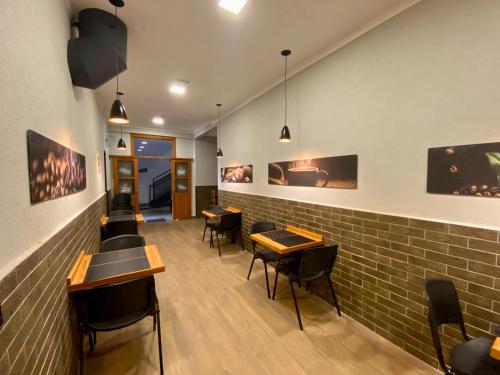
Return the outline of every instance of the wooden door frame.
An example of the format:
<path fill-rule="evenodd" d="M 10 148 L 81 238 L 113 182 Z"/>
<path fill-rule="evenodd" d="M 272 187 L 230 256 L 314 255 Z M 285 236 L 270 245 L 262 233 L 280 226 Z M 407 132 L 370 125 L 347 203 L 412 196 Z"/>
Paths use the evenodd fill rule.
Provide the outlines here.
<path fill-rule="evenodd" d="M 176 137 L 168 136 L 154 135 L 138 133 L 130 133 L 131 156 L 141 158 L 150 158 L 165 159 L 169 159 L 176 158 Z M 150 139 L 163 140 L 167 140 L 172 142 L 172 157 L 150 156 L 142 156 L 136 154 L 135 146 L 135 142 L 136 138 Z"/>

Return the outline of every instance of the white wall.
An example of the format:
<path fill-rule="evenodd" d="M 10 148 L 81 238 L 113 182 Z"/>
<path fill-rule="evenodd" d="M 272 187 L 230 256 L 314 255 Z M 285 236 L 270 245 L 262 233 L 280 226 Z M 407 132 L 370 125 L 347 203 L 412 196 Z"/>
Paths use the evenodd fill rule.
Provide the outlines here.
<path fill-rule="evenodd" d="M 390 20 L 293 77 L 289 82 L 289 125 L 292 136 L 292 144 L 281 144 L 276 141 L 283 123 L 283 86 L 278 86 L 224 120 L 221 127 L 221 144 L 225 157 L 218 167 L 241 163 L 254 165 L 254 184 L 222 184 L 222 189 L 380 212 L 488 227 L 500 229 L 500 199 L 432 195 L 426 193 L 427 149 L 431 147 L 500 141 L 500 2 L 493 0 L 425 0 Z M 347 190 L 273 186 L 267 184 L 267 163 L 300 158 L 359 154 L 358 190 Z"/>
<path fill-rule="evenodd" d="M 104 192 L 103 162 L 104 138 L 104 121 L 95 98 L 94 92 L 72 86 L 67 63 L 66 46 L 70 36 L 70 12 L 64 0 L 39 1 L 35 2 L 26 0 L 10 1 L 0 0 L 0 93 L 0 133 L 2 137 L 0 144 L 0 208 L 0 234 L 3 244 L 0 248 L 0 279 L 47 239 L 100 197 Z M 34 205 L 30 203 L 26 138 L 26 129 L 32 129 L 86 156 L 87 174 L 87 187 L 84 191 L 58 199 Z M 100 171 L 97 167 L 98 155 L 101 162 Z"/>
<path fill-rule="evenodd" d="M 212 137 L 201 137 L 196 139 L 195 140 L 195 159 L 194 163 L 195 177 L 195 184 L 198 186 L 202 186 L 217 185 L 217 179 L 218 175 L 217 168 L 217 161 L 216 157 L 217 147 L 216 139 Z"/>
<path fill-rule="evenodd" d="M 147 168 L 147 172 L 139 172 L 139 204 L 149 204 L 149 188 L 152 183 L 154 178 L 161 174 L 170 170 L 171 169 L 171 165 L 170 161 L 163 159 L 139 159 L 138 164 L 139 170 L 142 168 Z"/>

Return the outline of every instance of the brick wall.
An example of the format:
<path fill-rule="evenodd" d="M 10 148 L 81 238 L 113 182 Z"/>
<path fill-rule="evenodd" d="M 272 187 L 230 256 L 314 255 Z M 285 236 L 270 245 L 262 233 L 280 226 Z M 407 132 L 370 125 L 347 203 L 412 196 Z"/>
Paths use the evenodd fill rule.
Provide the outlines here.
<path fill-rule="evenodd" d="M 207 206 L 212 204 L 211 199 L 211 194 L 212 190 L 217 192 L 217 186 L 213 185 L 215 186 L 196 186 L 195 191 L 196 189 L 196 215 L 197 217 L 201 217 L 201 211 Z"/>
<path fill-rule="evenodd" d="M 458 290 L 468 333 L 472 336 L 490 336 L 500 321 L 500 251 L 499 232 L 492 230 L 333 207 L 261 196 L 223 191 L 219 191 L 220 205 L 240 208 L 243 213 L 244 237 L 249 249 L 248 228 L 251 223 L 258 220 L 273 221 L 280 226 L 293 225 L 324 235 L 327 243 L 338 243 L 340 247 L 337 263 L 332 279 L 339 296 L 342 311 L 389 340 L 433 366 L 437 367 L 437 361 L 428 326 L 423 280 L 427 277 L 445 277 L 451 279 Z M 457 328 L 445 326 L 442 337 L 446 355 L 450 347 L 460 342 L 461 336 Z M 330 297 L 325 285 L 312 285 L 311 290 L 326 299 Z"/>
<path fill-rule="evenodd" d="M 93 252 L 99 248 L 100 240 L 99 218 L 105 211 L 105 200 L 103 196 L 34 252 L 8 275 L 0 281 L 0 299 L 5 320 L 0 330 L 0 374 L 72 374 L 77 372 L 78 358 L 78 340 L 72 336 L 75 332 L 74 321 L 70 316 L 71 309 L 66 288 L 66 277 L 80 251 Z"/>

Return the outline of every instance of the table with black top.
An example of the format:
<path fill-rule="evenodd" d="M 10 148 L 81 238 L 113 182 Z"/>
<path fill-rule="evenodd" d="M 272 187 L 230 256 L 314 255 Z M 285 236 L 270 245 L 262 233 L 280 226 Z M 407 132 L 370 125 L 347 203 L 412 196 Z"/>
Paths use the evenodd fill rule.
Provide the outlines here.
<path fill-rule="evenodd" d="M 103 215 L 100 220 L 101 227 L 103 228 L 105 227 L 107 223 L 111 222 L 126 221 L 131 221 L 135 220 L 139 224 L 144 223 L 144 216 L 141 214 L 135 214 L 133 215 L 124 215 L 108 217 Z"/>
<path fill-rule="evenodd" d="M 94 254 L 85 254 L 81 252 L 67 278 L 67 290 L 70 292 L 89 289 L 108 284 L 121 282 L 165 271 L 165 265 L 160 257 L 158 249 L 156 245 L 146 245 L 146 246 Z"/>
<path fill-rule="evenodd" d="M 202 215 L 203 215 L 210 219 L 216 219 L 226 214 L 235 213 L 239 213 L 242 211 L 238 209 L 232 207 L 228 207 L 224 209 L 223 208 L 219 208 L 208 210 L 204 210 L 202 211 Z"/>
<path fill-rule="evenodd" d="M 259 244 L 280 254 L 287 254 L 292 252 L 320 246 L 324 244 L 323 236 L 315 233 L 292 226 L 287 226 L 285 229 L 259 233 L 250 235 L 250 238 Z"/>

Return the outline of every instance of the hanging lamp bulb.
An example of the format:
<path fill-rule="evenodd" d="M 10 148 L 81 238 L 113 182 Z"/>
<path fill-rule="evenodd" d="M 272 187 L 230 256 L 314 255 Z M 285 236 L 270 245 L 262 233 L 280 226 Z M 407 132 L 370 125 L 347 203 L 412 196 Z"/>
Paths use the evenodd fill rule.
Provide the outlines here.
<path fill-rule="evenodd" d="M 219 117 L 217 127 L 217 138 L 218 148 L 217 153 L 216 155 L 217 159 L 222 159 L 224 156 L 221 148 L 220 147 L 220 128 L 221 110 L 222 104 L 216 104 L 218 108 L 218 115 Z"/>
<path fill-rule="evenodd" d="M 283 128 L 282 127 L 280 135 L 279 139 L 279 142 L 286 143 L 287 143 L 291 142 L 291 138 L 290 131 L 287 125 L 287 59 L 291 52 L 291 51 L 287 49 L 282 51 L 281 50 L 281 55 L 285 57 L 285 78 L 284 82 L 285 100 L 285 117 L 284 115 L 285 120 Z"/>
<path fill-rule="evenodd" d="M 129 122 L 127 114 L 124 106 L 120 99 L 123 93 L 119 91 L 119 82 L 118 59 L 118 50 L 116 32 L 115 30 L 115 58 L 116 80 L 116 98 L 112 104 L 108 121 L 115 124 L 128 124 Z M 123 7 L 124 5 L 123 1 L 119 0 L 109 0 L 115 7 L 115 17 L 117 17 L 117 11 L 118 7 Z"/>

